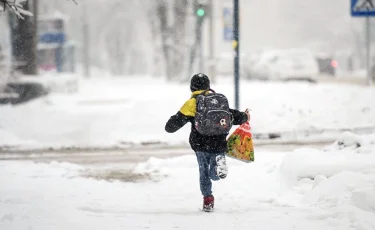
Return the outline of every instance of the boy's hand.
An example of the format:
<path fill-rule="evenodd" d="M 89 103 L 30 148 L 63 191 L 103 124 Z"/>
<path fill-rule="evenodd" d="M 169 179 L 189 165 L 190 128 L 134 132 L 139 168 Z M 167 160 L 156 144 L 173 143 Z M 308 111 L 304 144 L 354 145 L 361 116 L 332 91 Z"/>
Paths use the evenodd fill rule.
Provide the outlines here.
<path fill-rule="evenodd" d="M 246 113 L 248 117 L 248 121 L 250 121 L 250 114 L 248 109 L 246 109 L 245 112 Z"/>

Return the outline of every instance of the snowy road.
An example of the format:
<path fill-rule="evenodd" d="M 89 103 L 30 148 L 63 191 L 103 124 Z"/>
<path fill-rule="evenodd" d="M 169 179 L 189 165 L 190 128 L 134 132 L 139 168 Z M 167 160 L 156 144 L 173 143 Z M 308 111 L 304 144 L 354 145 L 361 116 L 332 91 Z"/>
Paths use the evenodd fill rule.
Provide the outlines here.
<path fill-rule="evenodd" d="M 147 160 L 135 157 L 137 152 L 124 154 L 116 153 L 97 153 L 83 159 L 67 158 L 63 160 L 78 163 L 59 162 L 51 155 L 38 162 L 30 160 L 0 160 L 0 229 L 11 230 L 31 229 L 36 230 L 79 230 L 83 229 L 98 230 L 106 229 L 117 230 L 129 229 L 133 230 L 148 229 L 162 230 L 167 229 L 240 229 L 268 230 L 273 229 L 284 230 L 295 229 L 314 230 L 318 229 L 333 230 L 375 230 L 375 136 L 359 136 L 347 133 L 334 144 L 324 147 L 299 147 L 295 149 L 291 146 L 260 147 L 256 149 L 255 162 L 250 164 L 228 159 L 229 175 L 225 180 L 214 183 L 214 194 L 216 198 L 216 209 L 214 213 L 204 213 L 199 210 L 203 201 L 199 191 L 197 162 L 193 154 L 183 151 L 171 153 L 160 151 L 147 151 L 140 155 L 148 155 Z M 96 159 L 93 163 L 90 159 Z"/>
<path fill-rule="evenodd" d="M 162 159 L 186 155 L 192 155 L 193 153 L 189 147 L 181 147 L 155 148 L 129 148 L 121 150 L 113 149 L 102 150 L 100 149 L 63 150 L 65 149 L 57 150 L 28 150 L 7 152 L 6 150 L 0 150 L 0 161 L 3 160 L 31 160 L 35 162 L 49 162 L 51 161 L 66 162 L 78 164 L 98 164 L 123 163 L 137 163 L 145 161 L 151 157 L 161 158 Z M 331 142 L 287 142 L 282 144 L 267 144 L 263 143 L 256 146 L 257 151 L 276 151 L 285 152 L 293 150 L 300 147 L 311 147 L 318 148 L 324 146 Z"/>

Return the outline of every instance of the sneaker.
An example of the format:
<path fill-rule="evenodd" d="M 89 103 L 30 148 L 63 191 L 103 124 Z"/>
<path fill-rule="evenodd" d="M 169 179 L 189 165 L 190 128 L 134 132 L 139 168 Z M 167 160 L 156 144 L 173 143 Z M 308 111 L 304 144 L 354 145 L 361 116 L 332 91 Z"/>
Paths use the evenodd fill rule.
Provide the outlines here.
<path fill-rule="evenodd" d="M 219 156 L 216 156 L 216 163 L 217 161 L 216 172 L 217 176 L 222 179 L 226 178 L 226 177 L 228 173 L 228 168 L 226 164 L 226 161 L 225 156 L 221 155 L 217 155 Z"/>
<path fill-rule="evenodd" d="M 203 211 L 208 212 L 213 212 L 214 206 L 214 196 L 210 195 L 212 196 L 207 196 L 203 198 Z"/>

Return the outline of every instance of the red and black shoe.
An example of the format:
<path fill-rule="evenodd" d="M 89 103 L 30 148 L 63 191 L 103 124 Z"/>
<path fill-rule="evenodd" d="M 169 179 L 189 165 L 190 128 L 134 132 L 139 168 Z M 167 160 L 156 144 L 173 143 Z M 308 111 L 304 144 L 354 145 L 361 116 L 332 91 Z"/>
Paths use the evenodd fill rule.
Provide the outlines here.
<path fill-rule="evenodd" d="M 208 212 L 213 212 L 214 208 L 214 196 L 210 195 L 212 196 L 207 196 L 203 198 L 203 211 Z"/>

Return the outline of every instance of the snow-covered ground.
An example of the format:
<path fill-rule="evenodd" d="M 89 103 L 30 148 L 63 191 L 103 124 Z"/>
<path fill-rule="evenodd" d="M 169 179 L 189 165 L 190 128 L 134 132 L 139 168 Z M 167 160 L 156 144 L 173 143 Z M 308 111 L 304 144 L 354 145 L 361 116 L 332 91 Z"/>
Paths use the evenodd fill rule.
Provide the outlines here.
<path fill-rule="evenodd" d="M 333 230 L 375 230 L 375 135 L 359 136 L 345 132 L 335 143 L 323 149 L 301 149 L 291 152 L 257 150 L 255 163 L 248 164 L 228 158 L 229 174 L 225 180 L 214 183 L 214 194 L 216 198 L 216 209 L 214 213 L 204 213 L 200 211 L 202 200 L 198 183 L 198 168 L 194 154 L 167 159 L 151 158 L 146 162 L 140 163 L 133 170 L 133 174 L 148 174 L 153 179 L 137 182 L 126 182 L 99 180 L 82 177 L 92 166 L 83 166 L 66 163 L 35 163 L 27 161 L 10 161 L 0 162 L 0 229 L 12 230 L 31 229 L 45 230 L 88 229 L 92 230 L 107 229 L 129 229 L 133 230 L 144 229 L 162 230 L 167 229 L 243 229 L 266 230 L 273 229 L 284 230 L 297 229 L 314 230 L 318 229 Z M 106 166 L 109 171 L 111 166 Z"/>
<path fill-rule="evenodd" d="M 88 146 L 110 146 L 128 142 L 140 142 L 159 141 L 173 144 L 186 143 L 190 129 L 190 125 L 186 125 L 183 129 L 172 135 L 164 132 L 164 126 L 169 117 L 178 111 L 181 106 L 190 96 L 189 84 L 168 83 L 164 80 L 144 77 L 121 78 L 101 77 L 94 77 L 89 80 L 79 79 L 79 92 L 70 94 L 66 93 L 54 93 L 45 98 L 39 99 L 23 105 L 13 106 L 0 106 L 0 146 L 15 146 L 29 148 L 35 147 Z M 360 86 L 325 84 L 260 82 L 248 82 L 242 81 L 240 89 L 240 109 L 250 108 L 252 117 L 251 123 L 254 133 L 311 131 L 323 129 L 332 129 L 375 126 L 375 88 Z M 222 79 L 211 86 L 215 90 L 226 94 L 230 102 L 234 106 L 233 80 L 229 79 Z"/>

